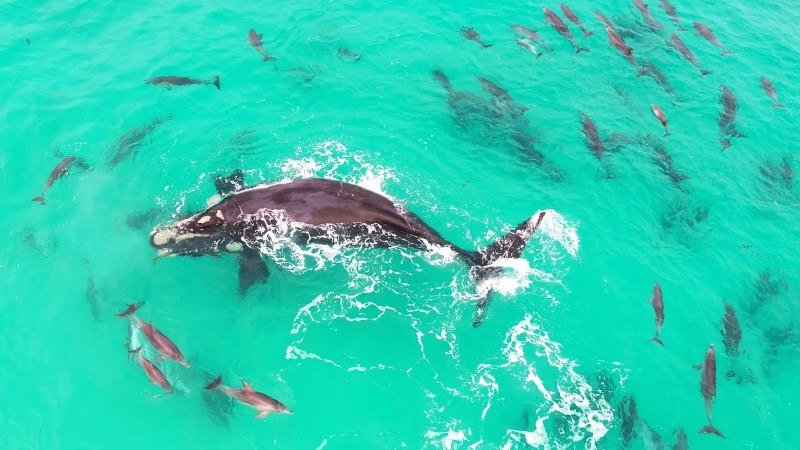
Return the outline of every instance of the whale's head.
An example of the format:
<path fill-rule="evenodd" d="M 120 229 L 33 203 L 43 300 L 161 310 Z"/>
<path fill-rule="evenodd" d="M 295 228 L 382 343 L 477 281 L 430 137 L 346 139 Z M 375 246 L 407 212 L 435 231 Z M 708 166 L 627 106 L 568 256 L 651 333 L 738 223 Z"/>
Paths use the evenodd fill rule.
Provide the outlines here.
<path fill-rule="evenodd" d="M 216 255 L 222 252 L 238 252 L 242 250 L 243 246 L 235 237 L 231 236 L 231 228 L 224 215 L 222 209 L 212 208 L 196 215 L 171 223 L 162 224 L 155 227 L 150 236 L 150 244 L 158 251 L 158 255 L 163 257 L 174 256 L 193 256 Z"/>

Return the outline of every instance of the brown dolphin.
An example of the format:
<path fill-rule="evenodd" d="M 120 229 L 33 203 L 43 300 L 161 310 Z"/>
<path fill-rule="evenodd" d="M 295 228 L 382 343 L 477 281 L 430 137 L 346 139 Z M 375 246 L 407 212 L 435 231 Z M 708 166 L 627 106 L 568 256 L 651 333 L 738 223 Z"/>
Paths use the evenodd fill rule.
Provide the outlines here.
<path fill-rule="evenodd" d="M 145 323 L 135 315 L 136 310 L 142 305 L 142 303 L 130 305 L 124 312 L 116 314 L 119 317 L 124 317 L 131 316 L 153 347 L 166 358 L 172 359 L 188 368 L 191 366 L 185 359 L 181 352 L 173 342 L 150 323 Z"/>
<path fill-rule="evenodd" d="M 776 91 L 771 81 L 764 76 L 762 76 L 760 80 L 763 89 L 773 101 L 774 103 L 771 108 L 785 108 L 785 106 L 779 103 Z"/>
<path fill-rule="evenodd" d="M 650 104 L 651 108 L 656 118 L 661 122 L 663 127 L 664 127 L 666 132 L 665 137 L 670 135 L 667 118 L 661 109 L 656 104 Z"/>
<path fill-rule="evenodd" d="M 560 18 L 557 14 L 545 7 L 542 7 L 546 17 L 545 23 L 551 23 L 557 32 L 570 41 L 572 45 L 576 50 L 576 54 L 582 51 L 589 51 L 589 48 L 580 47 L 575 40 L 568 27 Z"/>
<path fill-rule="evenodd" d="M 702 368 L 701 381 L 701 392 L 704 398 L 709 424 L 700 429 L 700 433 L 710 434 L 714 434 L 724 438 L 723 434 L 711 424 L 712 418 L 712 399 L 717 396 L 716 385 L 716 360 L 714 352 L 714 346 L 712 342 L 709 347 L 706 354 L 704 362 L 701 366 L 695 368 Z"/>
<path fill-rule="evenodd" d="M 709 74 L 712 72 L 707 71 L 700 67 L 695 56 L 693 54 L 685 45 L 682 41 L 677 35 L 673 33 L 671 37 L 672 41 L 674 45 L 684 57 L 686 59 L 699 70 L 702 77 Z"/>
<path fill-rule="evenodd" d="M 602 15 L 599 11 L 595 10 L 595 13 L 598 19 L 602 22 L 609 28 L 610 28 L 616 32 L 616 29 L 613 23 L 609 21 L 606 17 Z"/>
<path fill-rule="evenodd" d="M 242 389 L 237 389 L 226 386 L 222 384 L 222 377 L 221 375 L 205 387 L 204 390 L 218 389 L 230 397 L 259 411 L 254 417 L 258 419 L 263 419 L 270 413 L 274 412 L 292 414 L 292 411 L 279 401 L 262 393 L 254 391 L 252 387 L 244 380 L 242 380 Z"/>
<path fill-rule="evenodd" d="M 641 0 L 634 0 L 634 4 L 639 11 L 643 14 L 652 27 L 656 29 L 661 29 L 664 27 L 654 19 L 651 14 L 649 10 L 649 6 Z"/>
<path fill-rule="evenodd" d="M 731 54 L 735 52 L 729 50 L 724 46 L 720 42 L 711 29 L 705 25 L 697 21 L 694 21 L 693 24 L 696 31 L 695 34 L 703 37 L 714 45 L 723 50 L 722 55 Z"/>
<path fill-rule="evenodd" d="M 276 59 L 275 57 L 269 56 L 263 48 L 262 43 L 263 33 L 258 33 L 254 30 L 250 28 L 248 35 L 248 40 L 251 45 L 263 56 L 263 62 L 272 61 Z"/>
<path fill-rule="evenodd" d="M 637 64 L 635 56 L 633 54 L 633 48 L 626 44 L 613 28 L 609 27 L 605 27 L 606 31 L 609 38 L 609 42 L 614 45 L 617 50 L 637 69 L 637 77 L 645 74 L 644 70 Z"/>
<path fill-rule="evenodd" d="M 81 158 L 74 156 L 67 156 L 52 170 L 43 188 L 41 195 L 34 198 L 32 201 L 38 202 L 45 205 L 44 193 L 54 184 L 54 182 L 68 173 L 70 165 L 74 165 L 84 170 L 88 170 L 89 168 L 88 164 Z"/>
<path fill-rule="evenodd" d="M 151 362 L 141 355 L 141 345 L 138 348 L 129 352 L 138 356 L 139 361 L 152 383 L 163 388 L 168 394 L 173 394 L 172 389 L 163 372 Z"/>
<path fill-rule="evenodd" d="M 678 26 L 678 31 L 688 31 L 682 26 L 680 18 L 677 15 L 675 7 L 666 0 L 660 0 L 661 6 L 664 10 L 672 19 Z"/>
<path fill-rule="evenodd" d="M 664 307 L 662 295 L 662 291 L 658 283 L 654 281 L 653 292 L 650 301 L 654 309 L 656 322 L 656 336 L 649 341 L 658 343 L 664 347 L 663 341 L 659 338 L 660 331 L 664 321 Z"/>
<path fill-rule="evenodd" d="M 568 7 L 562 3 L 560 6 L 562 11 L 569 20 L 580 28 L 584 34 L 584 38 L 593 35 L 594 33 L 587 30 L 581 22 L 575 13 Z"/>

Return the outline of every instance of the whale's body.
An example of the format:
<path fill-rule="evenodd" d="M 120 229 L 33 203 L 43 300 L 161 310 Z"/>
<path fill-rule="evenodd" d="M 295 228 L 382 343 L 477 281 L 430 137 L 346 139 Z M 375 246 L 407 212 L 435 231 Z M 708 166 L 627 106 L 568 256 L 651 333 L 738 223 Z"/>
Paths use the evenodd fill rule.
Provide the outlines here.
<path fill-rule="evenodd" d="M 500 258 L 515 258 L 519 256 L 545 214 L 542 212 L 524 222 L 483 251 L 468 251 L 450 242 L 416 215 L 384 196 L 356 185 L 334 180 L 313 178 L 258 186 L 231 194 L 225 190 L 243 183 L 224 179 L 216 184 L 221 195 L 230 194 L 220 202 L 197 214 L 174 223 L 156 227 L 151 234 L 151 244 L 162 256 L 183 255 L 191 256 L 214 255 L 223 252 L 240 253 L 240 294 L 244 295 L 253 284 L 266 281 L 268 269 L 252 242 L 263 242 L 262 236 L 280 230 L 298 244 L 338 244 L 366 247 L 387 247 L 400 245 L 420 249 L 433 245 L 451 248 L 469 265 L 485 268 Z M 479 277 L 485 277 L 491 270 L 479 271 Z"/>

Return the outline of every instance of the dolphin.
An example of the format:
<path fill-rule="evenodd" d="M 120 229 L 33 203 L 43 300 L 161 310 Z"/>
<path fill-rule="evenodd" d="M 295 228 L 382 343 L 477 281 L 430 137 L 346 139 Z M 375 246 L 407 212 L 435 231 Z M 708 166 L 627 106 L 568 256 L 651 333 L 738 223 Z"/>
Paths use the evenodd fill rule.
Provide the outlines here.
<path fill-rule="evenodd" d="M 721 141 L 722 149 L 725 150 L 731 146 L 730 137 L 736 137 L 745 138 L 747 137 L 736 129 L 736 117 L 738 110 L 738 101 L 736 97 L 725 85 L 721 85 L 721 94 L 720 101 L 723 106 L 723 110 L 718 119 L 719 128 L 722 136 Z"/>
<path fill-rule="evenodd" d="M 670 135 L 668 124 L 668 121 L 666 116 L 660 108 L 660 107 L 654 104 L 650 104 L 651 108 L 656 118 L 661 122 L 663 127 L 664 127 L 666 132 L 665 137 Z"/>
<path fill-rule="evenodd" d="M 270 184 L 263 184 L 231 194 L 218 203 L 190 217 L 155 227 L 150 236 L 150 242 L 160 256 L 190 256 L 217 255 L 221 253 L 239 253 L 239 291 L 242 296 L 256 283 L 265 283 L 270 273 L 257 248 L 250 243 L 265 235 L 279 233 L 300 245 L 312 244 L 369 247 L 388 247 L 398 245 L 424 250 L 431 244 L 452 249 L 460 258 L 474 269 L 473 273 L 478 281 L 498 275 L 499 269 L 491 265 L 501 258 L 518 258 L 544 217 L 544 210 L 524 221 L 481 252 L 465 250 L 447 240 L 415 214 L 382 195 L 353 184 L 330 179 L 310 178 Z M 478 302 L 478 312 L 473 326 L 479 326 L 492 291 L 483 295 Z"/>
<path fill-rule="evenodd" d="M 773 101 L 772 108 L 785 108 L 785 106 L 779 103 L 776 91 L 773 84 L 769 79 L 764 76 L 761 76 L 760 80 L 762 87 L 765 92 Z"/>
<path fill-rule="evenodd" d="M 729 50 L 723 45 L 719 41 L 712 30 L 707 26 L 697 21 L 693 21 L 693 25 L 695 29 L 695 35 L 704 37 L 708 41 L 722 50 L 722 56 L 734 53 L 734 52 Z"/>
<path fill-rule="evenodd" d="M 674 166 L 673 160 L 671 156 L 667 151 L 663 144 L 658 138 L 648 135 L 646 138 L 650 146 L 655 151 L 651 158 L 654 162 L 661 170 L 663 174 L 667 176 L 675 187 L 684 192 L 688 191 L 680 184 L 689 178 Z"/>
<path fill-rule="evenodd" d="M 668 14 L 677 25 L 679 31 L 688 31 L 682 26 L 680 18 L 677 15 L 676 8 L 666 0 L 660 0 L 661 6 L 664 11 Z"/>
<path fill-rule="evenodd" d="M 583 51 L 589 52 L 589 48 L 580 47 L 575 40 L 568 27 L 558 15 L 554 12 L 543 6 L 543 11 L 546 17 L 545 23 L 551 23 L 555 30 L 565 38 L 570 41 L 571 45 L 575 48 L 577 54 Z"/>
<path fill-rule="evenodd" d="M 547 51 L 552 51 L 552 48 L 551 48 L 543 42 L 538 34 L 538 32 L 522 25 L 512 25 L 511 28 L 516 34 L 534 42 L 540 45 Z"/>
<path fill-rule="evenodd" d="M 725 310 L 725 315 L 723 316 L 721 332 L 726 355 L 730 358 L 733 359 L 737 357 L 739 353 L 739 348 L 742 337 L 742 334 L 740 325 L 733 308 L 729 303 L 725 302 L 724 304 Z"/>
<path fill-rule="evenodd" d="M 720 436 L 724 439 L 724 435 L 716 428 L 711 424 L 712 416 L 712 399 L 717 396 L 716 387 L 716 360 L 714 352 L 714 346 L 712 342 L 709 347 L 706 354 L 704 362 L 701 366 L 696 366 L 696 368 L 702 369 L 701 382 L 701 392 L 704 398 L 709 424 L 700 429 L 700 433 L 713 434 Z"/>
<path fill-rule="evenodd" d="M 682 55 L 688 61 L 699 70 L 702 77 L 711 73 L 711 72 L 704 69 L 700 66 L 695 56 L 686 46 L 683 42 L 677 35 L 673 33 L 671 37 L 673 44 L 676 48 Z"/>
<path fill-rule="evenodd" d="M 468 40 L 474 41 L 480 45 L 483 50 L 487 48 L 492 47 L 493 44 L 487 44 L 483 42 L 481 37 L 478 32 L 471 27 L 465 26 L 460 28 L 459 32 L 462 36 Z"/>
<path fill-rule="evenodd" d="M 587 30 L 581 22 L 575 13 L 567 6 L 562 3 L 560 6 L 564 14 L 569 20 L 580 28 L 584 34 L 584 38 L 593 35 L 594 33 Z"/>
<path fill-rule="evenodd" d="M 52 170 L 43 188 L 41 195 L 34 198 L 31 200 L 41 204 L 45 204 L 44 194 L 58 179 L 67 174 L 70 166 L 74 165 L 83 170 L 89 170 L 89 165 L 81 158 L 74 156 L 67 156 Z"/>
<path fill-rule="evenodd" d="M 587 148 L 592 151 L 606 172 L 606 179 L 613 179 L 615 176 L 608 161 L 605 157 L 605 147 L 603 141 L 600 139 L 596 124 L 592 120 L 588 113 L 584 112 L 581 112 L 580 119 Z"/>
<path fill-rule="evenodd" d="M 163 388 L 168 394 L 172 394 L 173 392 L 169 382 L 161 370 L 151 362 L 141 355 L 142 346 L 140 346 L 134 350 L 131 350 L 129 353 L 137 355 L 140 363 L 145 371 L 145 372 L 152 383 Z"/>
<path fill-rule="evenodd" d="M 150 323 L 144 322 L 135 315 L 136 310 L 144 303 L 130 304 L 126 310 L 115 315 L 119 317 L 124 317 L 131 316 L 137 325 L 142 331 L 154 348 L 163 355 L 160 359 L 167 358 L 172 359 L 188 368 L 191 366 L 185 359 L 180 351 L 173 342 Z"/>
<path fill-rule="evenodd" d="M 220 79 L 219 75 L 215 75 L 212 81 L 200 80 L 186 77 L 176 76 L 160 76 L 145 80 L 145 84 L 159 85 L 170 91 L 172 86 L 197 85 L 213 85 L 220 91 Z"/>
<path fill-rule="evenodd" d="M 264 62 L 273 61 L 277 58 L 268 55 L 268 54 L 263 48 L 262 40 L 263 36 L 263 33 L 257 33 L 254 29 L 250 29 L 248 33 L 248 40 L 251 45 L 262 55 Z"/>
<path fill-rule="evenodd" d="M 230 397 L 259 411 L 254 418 L 263 419 L 270 413 L 274 412 L 292 414 L 292 411 L 279 401 L 262 393 L 254 391 L 247 381 L 242 380 L 243 389 L 237 389 L 226 386 L 222 384 L 222 376 L 220 375 L 203 389 L 207 391 L 218 389 Z"/>
<path fill-rule="evenodd" d="M 662 295 L 662 291 L 657 281 L 654 283 L 652 296 L 650 300 L 654 310 L 656 321 L 656 336 L 650 340 L 664 346 L 663 341 L 659 337 L 660 331 L 664 321 L 664 307 Z"/>
<path fill-rule="evenodd" d="M 637 9 L 642 13 L 650 24 L 654 29 L 661 29 L 664 27 L 654 19 L 651 14 L 649 10 L 649 6 L 641 0 L 634 0 L 634 4 Z"/>
<path fill-rule="evenodd" d="M 144 126 L 131 129 L 119 138 L 116 143 L 109 147 L 106 157 L 106 165 L 110 168 L 115 166 L 125 159 L 132 155 L 141 145 L 144 141 L 146 137 L 150 135 L 158 126 L 170 120 L 173 116 L 168 116 L 163 119 L 157 118 L 149 124 Z"/>
<path fill-rule="evenodd" d="M 679 427 L 676 431 L 676 442 L 674 446 L 673 445 L 673 450 L 688 450 L 688 441 L 687 436 L 683 428 Z"/>

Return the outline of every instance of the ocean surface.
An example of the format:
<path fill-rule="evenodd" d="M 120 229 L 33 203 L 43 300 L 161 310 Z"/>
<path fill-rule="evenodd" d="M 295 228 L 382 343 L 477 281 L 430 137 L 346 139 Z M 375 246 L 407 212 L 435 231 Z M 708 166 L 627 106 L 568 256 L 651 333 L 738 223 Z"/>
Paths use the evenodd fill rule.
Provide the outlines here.
<path fill-rule="evenodd" d="M 628 0 L 577 1 L 567 4 L 593 35 L 585 37 L 554 2 L 545 4 L 568 24 L 580 53 L 545 20 L 542 5 L 519 1 L 296 2 L 47 1 L 0 3 L 0 163 L 3 204 L 0 251 L 0 438 L 1 449 L 378 449 L 681 449 L 682 429 L 690 449 L 795 449 L 800 411 L 800 219 L 797 74 L 800 69 L 800 9 L 795 1 L 670 0 L 686 32 L 662 8 L 659 0 L 647 0 L 656 27 Z M 450 241 L 469 250 L 482 249 L 539 210 L 547 213 L 521 258 L 497 261 L 503 274 L 490 285 L 496 292 L 481 326 L 473 327 L 477 289 L 469 268 L 449 249 L 306 247 L 286 241 L 260 246 L 272 276 L 239 297 L 237 256 L 155 258 L 149 239 L 153 227 L 202 210 L 215 192 L 214 180 L 241 168 L 247 186 L 316 176 L 345 181 L 377 191 L 418 215 Z M 243 380 L 294 411 L 254 420 L 255 410 L 202 387 L 218 376 L 237 389 Z M 161 360 L 130 320 L 114 316 L 132 302 L 145 302 L 136 315 L 173 339 L 192 367 Z M 714 343 L 717 371 L 712 423 L 726 438 L 698 432 L 709 422 L 696 366 Z M 173 396 L 152 384 L 130 351 L 139 346 L 173 386 Z M 636 59 L 636 67 L 611 44 L 595 9 L 609 19 Z M 210 83 L 217 74 L 221 83 L 166 87 L 143 82 L 157 76 L 184 76 Z M 665 317 L 658 346 L 651 297 L 656 280 L 662 289 Z M 57 163 L 69 155 L 78 158 L 44 194 L 45 205 L 34 202 Z M 263 35 L 263 49 L 276 60 L 266 62 L 247 40 L 250 28 Z M 693 20 L 706 24 L 729 54 L 694 32 Z M 672 45 L 674 32 L 692 52 L 705 77 Z M 783 108 L 773 108 L 760 77 L 771 79 Z M 649 108 L 656 103 L 668 118 L 670 137 Z M 515 34 L 516 23 L 537 31 L 541 42 Z M 726 303 L 736 316 L 741 341 L 728 317 Z M 487 48 L 471 39 L 470 26 Z"/>

